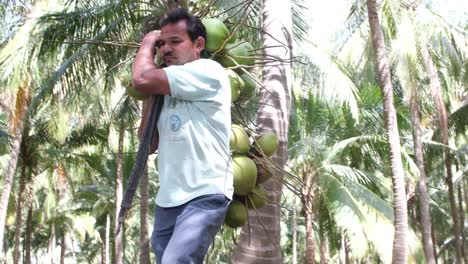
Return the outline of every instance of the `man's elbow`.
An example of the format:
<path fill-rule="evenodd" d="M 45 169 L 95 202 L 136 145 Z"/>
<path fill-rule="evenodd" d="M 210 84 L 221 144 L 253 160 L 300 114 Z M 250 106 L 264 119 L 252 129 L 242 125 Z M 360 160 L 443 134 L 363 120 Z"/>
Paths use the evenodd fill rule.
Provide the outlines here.
<path fill-rule="evenodd" d="M 135 73 L 132 77 L 132 84 L 135 89 L 139 92 L 144 93 L 148 93 L 146 89 L 147 86 L 148 88 L 148 81 L 144 79 L 141 75 L 136 75 Z"/>
<path fill-rule="evenodd" d="M 155 94 L 170 95 L 169 85 L 167 81 L 167 79 L 162 78 L 158 76 L 152 76 L 148 78 L 148 76 L 144 76 L 143 74 L 133 74 L 132 77 L 132 84 L 135 89 L 140 92 L 146 94 Z"/>

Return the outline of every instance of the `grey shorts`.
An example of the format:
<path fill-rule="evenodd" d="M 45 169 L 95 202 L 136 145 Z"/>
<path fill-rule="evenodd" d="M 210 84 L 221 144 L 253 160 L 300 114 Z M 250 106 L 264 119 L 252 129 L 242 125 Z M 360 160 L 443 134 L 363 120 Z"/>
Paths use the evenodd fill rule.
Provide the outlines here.
<path fill-rule="evenodd" d="M 209 247 L 213 241 L 222 224 L 229 206 L 230 200 L 223 194 L 213 194 L 198 197 L 180 206 L 167 208 L 156 206 L 155 213 L 155 221 L 153 231 L 151 238 L 151 244 L 156 257 L 156 264 L 195 264 L 202 263 Z"/>

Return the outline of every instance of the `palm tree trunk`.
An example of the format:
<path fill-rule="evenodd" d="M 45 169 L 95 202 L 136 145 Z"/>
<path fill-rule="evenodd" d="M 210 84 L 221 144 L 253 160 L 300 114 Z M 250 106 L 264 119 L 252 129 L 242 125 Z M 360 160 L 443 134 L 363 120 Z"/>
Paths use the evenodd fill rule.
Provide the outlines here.
<path fill-rule="evenodd" d="M 456 248 L 456 259 L 457 263 L 462 263 L 462 249 L 460 225 L 458 219 L 458 212 L 455 200 L 455 189 L 453 184 L 452 163 L 448 146 L 448 117 L 444 101 L 442 95 L 442 89 L 440 85 L 440 82 L 436 68 L 427 47 L 422 47 L 422 51 L 425 63 L 430 79 L 431 91 L 436 105 L 439 122 L 439 128 L 441 135 L 441 143 L 445 145 L 444 152 L 445 164 L 447 176 L 446 181 L 448 189 L 449 200 L 451 209 L 451 213 L 453 224 L 453 231 Z"/>
<path fill-rule="evenodd" d="M 106 260 L 105 249 L 105 244 L 101 244 L 100 246 L 101 250 L 101 264 L 106 264 Z"/>
<path fill-rule="evenodd" d="M 7 209 L 14 177 L 20 152 L 20 148 L 22 140 L 22 134 L 26 115 L 30 99 L 28 87 L 29 86 L 25 85 L 19 88 L 16 97 L 15 115 L 13 119 L 11 131 L 13 131 L 12 135 L 14 136 L 10 155 L 10 160 L 7 169 L 5 180 L 0 200 L 0 261 L 4 260 L 3 247 L 3 241 L 5 228 Z"/>
<path fill-rule="evenodd" d="M 19 250 L 21 232 L 22 222 L 22 213 L 23 209 L 24 197 L 26 186 L 27 171 L 27 166 L 25 162 L 23 162 L 21 169 L 21 173 L 20 186 L 18 194 L 17 201 L 15 221 L 15 231 L 14 246 L 13 263 L 17 264 L 19 263 L 20 255 L 20 248 Z"/>
<path fill-rule="evenodd" d="M 463 234 L 464 226 L 464 221 L 466 217 L 466 215 L 463 204 L 463 200 L 462 187 L 463 181 L 460 181 L 460 182 L 457 189 L 458 191 L 458 203 L 460 222 L 460 229 Z M 467 242 L 465 236 L 462 236 L 462 248 L 462 252 L 464 252 L 463 256 L 465 264 L 466 263 L 468 263 L 468 251 L 467 253 L 468 247 Z M 457 170 L 458 172 L 458 167 Z"/>
<path fill-rule="evenodd" d="M 145 172 L 140 180 L 140 193 L 141 197 L 140 212 L 140 255 L 139 259 L 141 264 L 150 264 L 150 252 L 149 248 L 148 225 L 148 220 L 149 202 L 148 204 L 149 196 L 148 187 L 149 183 L 148 174 L 148 167 L 146 167 Z"/>
<path fill-rule="evenodd" d="M 315 264 L 315 248 L 316 246 L 314 236 L 314 232 L 313 225 L 315 218 L 313 211 L 314 187 L 314 175 L 309 168 L 307 163 L 304 163 L 302 170 L 302 176 L 304 184 L 302 187 L 302 192 L 301 196 L 303 211 L 305 216 L 306 238 L 306 250 L 305 263 L 310 264 Z"/>
<path fill-rule="evenodd" d="M 438 262 L 437 248 L 436 241 L 437 241 L 436 238 L 435 229 L 433 225 L 431 227 L 432 240 L 433 246 L 433 253 L 435 257 L 435 264 L 439 263 Z"/>
<path fill-rule="evenodd" d="M 344 253 L 344 263 L 347 264 L 351 263 L 350 260 L 349 248 L 348 243 L 346 238 L 346 234 L 343 233 L 342 242 Z"/>
<path fill-rule="evenodd" d="M 66 248 L 67 248 L 66 241 L 66 233 L 64 230 L 62 235 L 61 242 L 61 247 L 60 260 L 60 264 L 65 264 Z"/>
<path fill-rule="evenodd" d="M 29 207 L 26 222 L 26 230 L 24 247 L 25 249 L 25 256 L 24 263 L 27 264 L 31 264 L 31 248 L 32 242 L 31 244 L 32 238 L 32 216 L 33 210 L 32 203 L 29 203 Z"/>
<path fill-rule="evenodd" d="M 418 182 L 418 190 L 420 213 L 420 218 L 422 230 L 422 240 L 426 261 L 429 264 L 435 264 L 435 257 L 433 253 L 432 235 L 431 232 L 431 219 L 429 209 L 429 201 L 427 191 L 426 182 L 427 182 L 426 178 L 421 135 L 419 108 L 417 93 L 417 91 L 412 91 L 412 94 L 410 104 L 411 119 L 413 130 L 413 138 L 416 161 L 419 170 L 420 178 Z"/>
<path fill-rule="evenodd" d="M 104 257 L 105 262 L 103 263 L 108 264 L 110 264 L 110 216 L 111 215 L 107 214 L 106 219 L 106 227 L 105 244 L 105 259 Z"/>
<path fill-rule="evenodd" d="M 390 159 L 394 198 L 394 213 L 395 229 L 393 247 L 392 263 L 396 264 L 403 263 L 407 263 L 408 257 L 408 240 L 407 236 L 408 230 L 408 223 L 407 206 L 403 166 L 401 157 L 400 146 L 400 141 L 397 123 L 396 112 L 393 102 L 393 90 L 390 72 L 385 52 L 385 44 L 378 16 L 376 0 L 367 0 L 368 15 L 372 40 L 373 47 L 375 54 L 376 69 L 380 88 L 382 93 L 387 137 L 390 150 Z"/>
<path fill-rule="evenodd" d="M 28 212 L 26 222 L 26 230 L 24 246 L 26 254 L 25 253 L 25 258 L 24 263 L 26 264 L 30 264 L 31 262 L 31 245 L 33 228 L 32 225 L 33 201 L 34 197 L 34 190 L 33 190 L 36 177 L 33 168 L 31 168 L 31 172 L 27 186 L 26 194 L 27 200 Z M 29 164 L 33 167 L 35 165 Z"/>
<path fill-rule="evenodd" d="M 306 238 L 306 250 L 305 263 L 308 264 L 314 264 L 315 262 L 315 246 L 316 248 L 314 237 L 314 232 L 313 227 L 314 217 L 313 213 L 305 211 L 305 218 Z"/>
<path fill-rule="evenodd" d="M 292 264 L 297 264 L 297 211 L 295 206 L 296 204 L 296 196 L 294 196 L 293 199 L 293 205 L 294 205 L 292 209 L 293 210 L 292 221 L 293 230 L 291 231 L 293 232 L 292 237 Z"/>
<path fill-rule="evenodd" d="M 263 0 L 263 26 L 262 37 L 264 49 L 264 56 L 269 59 L 274 58 L 278 61 L 265 63 L 263 67 L 262 86 L 257 117 L 258 132 L 269 131 L 275 132 L 279 140 L 279 147 L 276 153 L 272 156 L 272 160 L 282 169 L 286 161 L 290 106 L 291 88 L 291 64 L 283 61 L 290 61 L 292 45 L 292 22 L 290 1 Z M 280 202 L 282 187 L 282 182 L 271 180 L 265 183 L 265 188 L 269 190 L 268 195 L 269 204 L 256 211 L 252 209 L 249 213 L 249 224 L 244 226 L 241 231 L 240 240 L 232 259 L 233 263 L 247 264 L 252 263 L 260 264 L 265 263 L 283 263 L 280 245 Z"/>
<path fill-rule="evenodd" d="M 461 182 L 463 189 L 465 202 L 465 206 L 466 204 L 468 207 L 468 178 L 464 177 L 466 178 L 462 179 L 462 184 Z"/>
<path fill-rule="evenodd" d="M 328 255 L 329 257 L 328 241 L 327 237 L 322 235 L 320 242 L 320 264 L 328 264 L 329 262 Z"/>
<path fill-rule="evenodd" d="M 51 264 L 55 264 L 55 250 L 56 240 L 55 225 L 53 222 L 51 225 L 51 230 L 49 240 L 48 250 L 48 254 L 50 261 Z"/>
<path fill-rule="evenodd" d="M 116 229 L 118 225 L 118 216 L 123 196 L 123 172 L 122 168 L 123 164 L 123 149 L 124 133 L 125 131 L 122 124 L 119 129 L 118 149 L 117 156 L 116 182 L 115 191 L 116 200 L 115 223 Z M 114 264 L 123 264 L 123 228 L 115 238 L 115 259 Z"/>

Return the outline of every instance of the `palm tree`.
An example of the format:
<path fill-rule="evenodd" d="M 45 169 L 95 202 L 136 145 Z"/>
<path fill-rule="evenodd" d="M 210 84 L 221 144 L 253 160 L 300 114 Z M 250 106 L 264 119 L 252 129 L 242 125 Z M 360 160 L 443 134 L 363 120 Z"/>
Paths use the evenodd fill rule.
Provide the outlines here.
<path fill-rule="evenodd" d="M 382 92 L 386 131 L 390 152 L 391 171 L 392 177 L 394 196 L 394 200 L 395 234 L 393 244 L 393 250 L 392 263 L 406 263 L 408 259 L 408 221 L 406 197 L 404 174 L 401 153 L 400 141 L 397 122 L 395 109 L 393 101 L 393 90 L 390 72 L 386 56 L 384 39 L 380 25 L 377 9 L 377 5 L 375 0 L 367 0 L 367 7 L 373 47 L 374 48 L 376 68 L 379 84 Z"/>
<path fill-rule="evenodd" d="M 118 224 L 118 213 L 120 209 L 121 204 L 123 195 L 123 169 L 122 171 L 123 159 L 124 133 L 125 132 L 122 121 L 118 129 L 118 139 L 117 162 L 116 178 L 115 191 L 115 197 L 116 201 L 115 206 L 116 206 L 115 211 L 115 222 L 114 224 L 116 228 Z M 119 234 L 115 238 L 115 255 L 114 263 L 121 264 L 123 263 L 123 232 L 119 232 Z"/>
<path fill-rule="evenodd" d="M 262 37 L 264 49 L 264 57 L 273 58 L 277 61 L 263 64 L 263 76 L 259 107 L 257 111 L 257 125 L 260 133 L 266 131 L 273 131 L 277 134 L 280 144 L 278 150 L 272 159 L 281 169 L 286 162 L 290 105 L 291 87 L 291 64 L 286 62 L 291 60 L 292 36 L 292 30 L 291 5 L 289 1 L 274 2 L 263 0 L 263 32 Z M 258 215 L 250 212 L 249 219 L 249 224 L 242 229 L 239 245 L 233 257 L 233 263 L 282 263 L 282 257 L 279 245 L 280 239 L 280 208 L 275 205 L 279 203 L 282 184 L 276 181 L 271 181 L 264 186 L 269 190 L 268 199 L 273 203 L 258 210 Z"/>
<path fill-rule="evenodd" d="M 422 49 L 425 65 L 430 77 L 431 89 L 437 110 L 439 123 L 439 128 L 441 132 L 441 143 L 448 147 L 449 143 L 448 122 L 448 115 L 442 95 L 442 91 L 438 75 L 435 66 L 427 48 L 423 47 Z M 448 188 L 448 192 L 451 210 L 451 214 L 454 227 L 454 235 L 456 247 L 456 255 L 457 263 L 462 263 L 462 246 L 460 224 L 459 222 L 457 206 L 455 200 L 455 189 L 453 183 L 452 163 L 449 148 L 445 148 L 444 153 L 446 172 L 447 177 L 446 181 Z"/>
<path fill-rule="evenodd" d="M 414 30 L 414 23 L 410 16 L 410 12 L 401 11 L 402 16 L 398 25 L 399 34 L 395 41 L 397 44 L 393 51 L 396 55 L 396 70 L 395 75 L 398 79 L 403 89 L 409 98 L 410 117 L 412 128 L 413 145 L 415 160 L 418 168 L 419 178 L 417 185 L 418 200 L 420 207 L 420 220 L 422 231 L 422 242 L 427 263 L 435 263 L 434 248 L 432 237 L 431 219 L 429 209 L 429 200 L 427 190 L 427 185 L 421 132 L 420 115 L 420 109 L 419 96 L 422 84 L 419 82 L 420 76 L 418 65 L 418 51 L 416 42 L 417 36 Z"/>
<path fill-rule="evenodd" d="M 13 137 L 14 137 L 10 154 L 10 159 L 6 174 L 5 183 L 4 181 L 3 187 L 2 194 L 0 202 L 0 260 L 3 259 L 3 239 L 5 222 L 7 210 L 8 202 L 10 197 L 11 189 L 13 182 L 13 178 L 15 173 L 16 167 L 20 153 L 20 149 L 22 138 L 24 125 L 23 120 L 26 114 L 29 101 L 29 89 L 28 84 L 26 84 L 19 88 L 16 98 L 16 102 L 15 114 L 11 129 Z"/>

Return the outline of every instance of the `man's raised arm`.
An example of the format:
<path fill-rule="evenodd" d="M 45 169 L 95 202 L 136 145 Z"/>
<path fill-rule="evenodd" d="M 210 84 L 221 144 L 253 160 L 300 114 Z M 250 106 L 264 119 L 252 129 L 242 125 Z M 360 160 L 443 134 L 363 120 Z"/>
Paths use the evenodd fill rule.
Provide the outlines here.
<path fill-rule="evenodd" d="M 146 34 L 142 41 L 138 52 L 135 58 L 132 68 L 132 83 L 135 89 L 146 94 L 151 94 L 170 95 L 170 90 L 168 80 L 164 70 L 158 68 L 154 63 L 155 53 L 154 47 L 156 43 L 160 38 L 160 30 L 156 30 Z"/>

